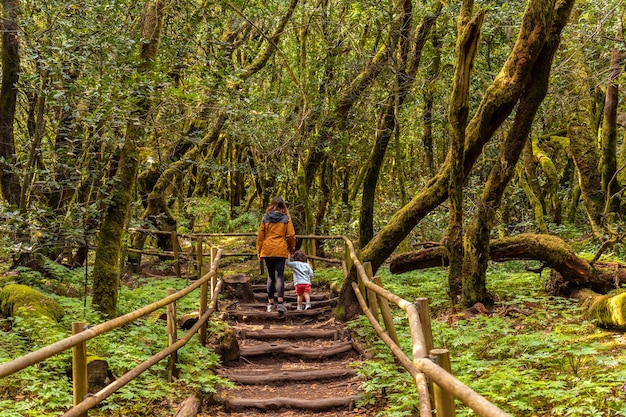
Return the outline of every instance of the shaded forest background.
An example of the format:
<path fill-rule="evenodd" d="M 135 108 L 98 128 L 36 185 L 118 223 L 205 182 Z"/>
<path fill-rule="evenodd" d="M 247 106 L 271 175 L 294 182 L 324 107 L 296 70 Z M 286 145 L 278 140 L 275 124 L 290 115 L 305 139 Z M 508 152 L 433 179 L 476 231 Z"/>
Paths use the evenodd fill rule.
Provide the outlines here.
<path fill-rule="evenodd" d="M 444 246 L 450 261 L 449 287 L 452 301 L 468 306 L 488 299 L 484 281 L 490 239 L 527 233 L 551 234 L 566 239 L 587 239 L 596 252 L 622 255 L 626 116 L 620 86 L 624 78 L 624 4 L 621 0 L 587 1 L 358 1 L 128 1 L 40 2 L 2 1 L 2 84 L 0 94 L 0 207 L 2 248 L 14 265 L 37 266 L 42 256 L 75 266 L 93 263 L 94 303 L 105 315 L 114 316 L 124 244 L 140 248 L 147 236 L 127 234 L 129 228 L 187 231 L 255 231 L 260 215 L 273 196 L 281 195 L 288 201 L 298 234 L 344 234 L 359 242 L 365 259 L 377 269 L 393 254 L 418 250 L 424 242 Z M 347 291 L 343 303 L 353 304 Z"/>

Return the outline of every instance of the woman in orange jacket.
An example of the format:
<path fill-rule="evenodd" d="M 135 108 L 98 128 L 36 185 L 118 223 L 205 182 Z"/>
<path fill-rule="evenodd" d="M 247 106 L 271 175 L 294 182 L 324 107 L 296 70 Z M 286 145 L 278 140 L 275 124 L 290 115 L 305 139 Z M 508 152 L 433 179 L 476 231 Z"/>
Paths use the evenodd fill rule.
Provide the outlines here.
<path fill-rule="evenodd" d="M 296 242 L 295 230 L 286 204 L 280 196 L 276 196 L 272 201 L 262 219 L 258 230 L 256 246 L 259 258 L 265 261 L 268 274 L 267 286 L 268 300 L 267 311 L 272 312 L 274 305 L 274 298 L 276 294 L 278 304 L 276 309 L 281 315 L 287 310 L 283 303 L 284 289 L 284 275 L 285 263 L 290 254 L 294 254 Z"/>

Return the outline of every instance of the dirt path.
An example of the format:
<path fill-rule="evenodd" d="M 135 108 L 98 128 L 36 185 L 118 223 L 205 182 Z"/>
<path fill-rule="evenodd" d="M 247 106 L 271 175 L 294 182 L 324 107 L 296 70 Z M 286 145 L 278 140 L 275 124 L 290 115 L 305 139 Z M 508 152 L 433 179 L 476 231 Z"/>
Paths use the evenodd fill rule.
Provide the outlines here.
<path fill-rule="evenodd" d="M 288 287 L 285 296 L 287 310 L 284 314 L 266 311 L 266 293 L 263 285 L 248 286 L 248 293 L 242 302 L 241 298 L 228 300 L 227 319 L 236 331 L 240 353 L 238 361 L 224 363 L 218 372 L 232 381 L 236 387 L 218 393 L 223 403 L 203 408 L 201 416 L 233 416 L 237 417 L 274 416 L 351 416 L 374 417 L 375 411 L 357 408 L 357 400 L 361 395 L 359 388 L 361 382 L 352 363 L 362 360 L 361 355 L 354 348 L 349 331 L 330 316 L 336 301 L 329 293 L 321 293 L 318 288 L 312 299 L 312 309 L 304 311 L 296 311 L 295 292 Z M 246 294 L 239 289 L 231 293 Z"/>

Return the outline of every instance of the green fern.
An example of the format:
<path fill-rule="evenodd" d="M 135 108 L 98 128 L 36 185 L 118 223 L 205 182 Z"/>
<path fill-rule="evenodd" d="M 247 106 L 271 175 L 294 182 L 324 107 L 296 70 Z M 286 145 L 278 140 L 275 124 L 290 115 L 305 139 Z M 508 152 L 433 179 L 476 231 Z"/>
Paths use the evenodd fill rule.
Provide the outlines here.
<path fill-rule="evenodd" d="M 85 274 L 87 273 L 87 279 L 91 274 L 92 268 L 89 266 L 86 272 L 84 267 L 80 268 L 69 268 L 46 257 L 42 257 L 42 267 L 52 280 L 53 279 L 62 282 L 73 284 L 79 284 L 85 282 Z"/>

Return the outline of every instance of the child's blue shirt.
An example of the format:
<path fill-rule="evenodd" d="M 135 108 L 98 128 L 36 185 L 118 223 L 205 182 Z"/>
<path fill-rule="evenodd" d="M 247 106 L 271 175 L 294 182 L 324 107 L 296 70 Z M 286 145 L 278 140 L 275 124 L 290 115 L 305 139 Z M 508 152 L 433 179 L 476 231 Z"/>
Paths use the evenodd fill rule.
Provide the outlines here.
<path fill-rule="evenodd" d="M 294 273 L 294 285 L 303 284 L 311 284 L 314 273 L 312 269 L 308 263 L 304 262 L 296 261 L 292 261 L 289 259 L 285 263 L 293 269 Z"/>

